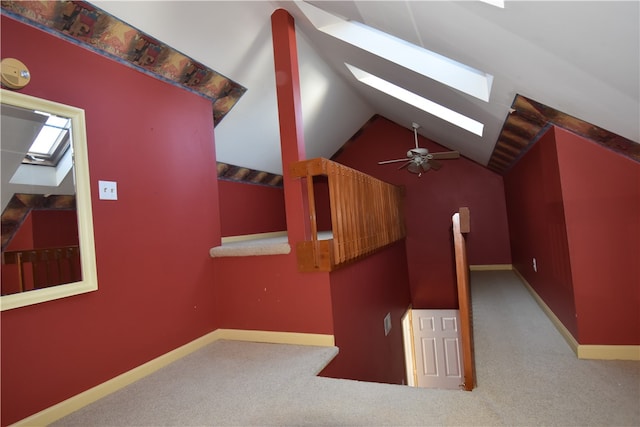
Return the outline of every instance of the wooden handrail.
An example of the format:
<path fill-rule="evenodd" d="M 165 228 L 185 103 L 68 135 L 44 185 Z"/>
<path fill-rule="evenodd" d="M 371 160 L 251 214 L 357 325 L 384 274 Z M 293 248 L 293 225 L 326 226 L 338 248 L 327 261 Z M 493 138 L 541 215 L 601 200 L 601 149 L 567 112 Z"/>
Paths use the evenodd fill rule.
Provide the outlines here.
<path fill-rule="evenodd" d="M 324 158 L 317 158 L 293 163 L 291 167 L 292 175 L 299 178 L 306 178 L 309 201 L 311 240 L 297 243 L 298 263 L 300 271 L 331 271 L 338 267 L 368 255 L 388 245 L 405 237 L 404 215 L 402 210 L 403 200 L 402 188 L 382 181 L 356 170 Z M 332 231 L 332 239 L 318 240 L 317 220 L 313 182 L 313 176 L 324 176 L 328 178 Z"/>
<path fill-rule="evenodd" d="M 3 252 L 1 260 L 3 265 L 17 265 L 18 287 L 18 292 L 22 292 L 33 289 L 46 287 L 59 284 L 74 282 L 80 280 L 80 253 L 79 246 L 68 246 L 51 248 L 10 251 Z M 28 275 L 25 274 L 25 264 L 31 264 L 31 281 L 27 280 Z"/>
<path fill-rule="evenodd" d="M 465 207 L 461 207 L 459 213 L 455 213 L 452 218 L 455 255 L 459 309 L 460 317 L 460 336 L 462 344 L 462 351 L 464 371 L 464 381 L 463 386 L 465 390 L 470 391 L 475 387 L 475 366 L 473 336 L 473 329 L 469 282 L 469 269 L 467 260 L 465 234 L 470 232 L 470 218 L 469 209 Z"/>

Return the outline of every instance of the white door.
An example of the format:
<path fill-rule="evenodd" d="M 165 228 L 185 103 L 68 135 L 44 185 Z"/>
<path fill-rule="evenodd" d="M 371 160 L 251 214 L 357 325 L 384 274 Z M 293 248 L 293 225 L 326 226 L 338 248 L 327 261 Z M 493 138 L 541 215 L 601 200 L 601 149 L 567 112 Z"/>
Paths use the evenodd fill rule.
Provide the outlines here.
<path fill-rule="evenodd" d="M 415 357 L 415 376 L 418 387 L 450 389 L 460 389 L 463 382 L 463 372 L 459 326 L 459 310 L 417 310 L 411 312 Z"/>

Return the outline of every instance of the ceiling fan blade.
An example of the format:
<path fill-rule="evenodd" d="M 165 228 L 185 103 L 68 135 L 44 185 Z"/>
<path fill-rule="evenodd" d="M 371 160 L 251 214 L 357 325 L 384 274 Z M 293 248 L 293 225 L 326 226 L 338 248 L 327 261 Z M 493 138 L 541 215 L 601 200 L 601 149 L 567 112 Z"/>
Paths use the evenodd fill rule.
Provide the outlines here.
<path fill-rule="evenodd" d="M 440 169 L 442 167 L 442 163 L 436 160 L 432 159 L 428 163 L 432 169 L 436 171 Z"/>
<path fill-rule="evenodd" d="M 413 163 L 413 160 L 410 160 L 405 163 L 405 164 L 398 168 L 398 170 L 402 169 L 406 167 L 412 163 Z"/>
<path fill-rule="evenodd" d="M 378 164 L 380 165 L 392 163 L 404 161 L 407 161 L 407 158 L 405 158 L 401 159 L 389 160 L 383 161 L 379 161 Z"/>
<path fill-rule="evenodd" d="M 460 153 L 457 151 L 447 151 L 449 152 L 444 152 L 430 153 L 433 159 L 455 159 L 460 157 Z"/>

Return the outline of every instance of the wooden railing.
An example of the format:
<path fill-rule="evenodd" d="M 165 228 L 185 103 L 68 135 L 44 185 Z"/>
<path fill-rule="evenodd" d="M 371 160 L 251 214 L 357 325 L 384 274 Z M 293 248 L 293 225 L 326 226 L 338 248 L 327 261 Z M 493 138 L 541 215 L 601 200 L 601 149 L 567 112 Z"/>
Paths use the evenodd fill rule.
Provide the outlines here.
<path fill-rule="evenodd" d="M 312 240 L 296 243 L 299 271 L 331 271 L 341 266 L 370 254 L 388 245 L 405 237 L 405 231 L 403 209 L 403 189 L 382 181 L 356 170 L 323 158 L 316 158 L 294 163 L 291 168 L 293 177 L 306 178 L 309 201 Z M 317 218 L 313 176 L 326 176 L 328 180 L 331 218 L 332 238 L 323 240 L 318 237 Z"/>
<path fill-rule="evenodd" d="M 469 209 L 465 207 L 460 207 L 459 213 L 455 213 L 452 218 L 455 255 L 460 323 L 460 336 L 462 344 L 462 355 L 464 370 L 464 381 L 463 386 L 465 390 L 470 391 L 475 387 L 475 365 L 473 335 L 472 310 L 469 283 L 469 268 L 467 260 L 465 234 L 470 232 L 470 218 Z"/>
<path fill-rule="evenodd" d="M 3 274 L 2 295 L 22 292 L 81 280 L 80 255 L 78 245 L 62 247 L 13 251 L 7 251 L 2 253 Z M 14 271 L 8 271 L 11 265 L 15 265 Z"/>

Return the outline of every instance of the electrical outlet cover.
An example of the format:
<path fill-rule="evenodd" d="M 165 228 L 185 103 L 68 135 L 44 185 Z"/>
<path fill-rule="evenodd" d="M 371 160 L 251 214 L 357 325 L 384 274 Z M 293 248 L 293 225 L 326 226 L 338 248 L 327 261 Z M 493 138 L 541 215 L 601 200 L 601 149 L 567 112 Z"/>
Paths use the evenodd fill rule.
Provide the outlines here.
<path fill-rule="evenodd" d="M 385 336 L 386 336 L 390 333 L 391 327 L 391 318 L 390 313 L 387 313 L 387 314 L 384 319 L 384 326 Z"/>

